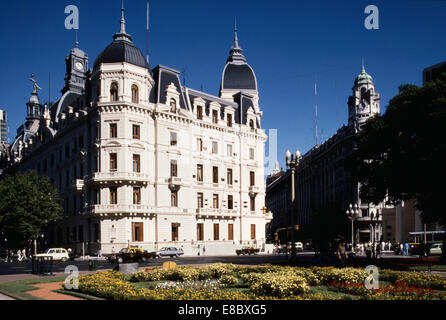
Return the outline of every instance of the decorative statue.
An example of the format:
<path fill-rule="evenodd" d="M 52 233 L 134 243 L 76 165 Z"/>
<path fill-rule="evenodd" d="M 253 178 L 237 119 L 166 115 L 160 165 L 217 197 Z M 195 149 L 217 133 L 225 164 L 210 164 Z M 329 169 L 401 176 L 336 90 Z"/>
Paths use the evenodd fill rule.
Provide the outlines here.
<path fill-rule="evenodd" d="M 42 90 L 37 84 L 36 80 L 34 78 L 34 74 L 31 74 L 31 78 L 30 81 L 33 82 L 34 90 L 33 89 L 33 94 L 37 94 L 39 90 Z"/>

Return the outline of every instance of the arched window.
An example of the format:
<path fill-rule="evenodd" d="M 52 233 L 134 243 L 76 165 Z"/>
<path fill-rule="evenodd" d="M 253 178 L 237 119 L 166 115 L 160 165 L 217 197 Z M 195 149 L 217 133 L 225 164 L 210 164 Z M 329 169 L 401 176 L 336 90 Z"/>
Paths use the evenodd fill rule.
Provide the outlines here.
<path fill-rule="evenodd" d="M 115 102 L 118 101 L 118 87 L 117 83 L 113 82 L 111 85 L 110 92 L 110 96 L 111 102 Z"/>
<path fill-rule="evenodd" d="M 249 125 L 251 129 L 254 129 L 254 121 L 252 120 L 250 120 Z"/>
<path fill-rule="evenodd" d="M 172 98 L 170 101 L 170 106 L 171 112 L 175 113 L 177 108 L 177 104 L 175 99 Z"/>
<path fill-rule="evenodd" d="M 131 92 L 132 90 L 132 103 L 134 103 L 138 104 L 139 102 L 139 90 L 137 85 L 132 85 Z"/>

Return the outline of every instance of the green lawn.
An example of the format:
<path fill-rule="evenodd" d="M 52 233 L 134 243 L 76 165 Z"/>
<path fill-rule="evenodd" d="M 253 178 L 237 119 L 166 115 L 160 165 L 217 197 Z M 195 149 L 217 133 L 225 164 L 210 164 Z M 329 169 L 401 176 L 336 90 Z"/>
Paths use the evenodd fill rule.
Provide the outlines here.
<path fill-rule="evenodd" d="M 49 277 L 47 278 L 31 279 L 0 283 L 0 290 L 9 293 L 27 300 L 43 300 L 28 294 L 26 292 L 33 290 L 38 289 L 38 288 L 32 285 L 37 284 L 55 282 L 63 282 L 66 277 Z"/>

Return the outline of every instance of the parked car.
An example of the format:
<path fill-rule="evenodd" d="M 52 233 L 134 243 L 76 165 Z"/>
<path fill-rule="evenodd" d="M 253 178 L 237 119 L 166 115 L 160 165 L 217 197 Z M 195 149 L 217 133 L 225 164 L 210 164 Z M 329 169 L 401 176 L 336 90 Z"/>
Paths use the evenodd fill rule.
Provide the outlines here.
<path fill-rule="evenodd" d="M 432 244 L 431 244 L 428 251 L 428 255 L 441 255 L 442 253 L 442 243 L 434 243 Z"/>
<path fill-rule="evenodd" d="M 52 248 L 45 250 L 44 253 L 35 255 L 35 257 L 52 256 L 54 262 L 55 261 L 60 261 L 65 262 L 69 260 L 70 258 L 67 250 L 63 248 Z"/>
<path fill-rule="evenodd" d="M 160 258 L 161 257 L 166 257 L 168 256 L 172 258 L 174 257 L 178 257 L 184 255 L 184 253 L 182 249 L 179 249 L 175 247 L 165 247 L 156 252 L 156 257 Z"/>
<path fill-rule="evenodd" d="M 236 252 L 237 255 L 250 255 L 259 253 L 259 249 L 252 247 L 242 247 L 241 249 L 237 249 Z"/>
<path fill-rule="evenodd" d="M 124 248 L 120 250 L 117 254 L 108 255 L 106 256 L 108 261 L 114 263 L 121 263 L 130 261 L 135 262 L 140 262 L 138 261 L 145 262 L 151 258 L 156 258 L 156 253 L 150 253 L 140 248 L 132 247 L 127 247 L 129 248 Z"/>

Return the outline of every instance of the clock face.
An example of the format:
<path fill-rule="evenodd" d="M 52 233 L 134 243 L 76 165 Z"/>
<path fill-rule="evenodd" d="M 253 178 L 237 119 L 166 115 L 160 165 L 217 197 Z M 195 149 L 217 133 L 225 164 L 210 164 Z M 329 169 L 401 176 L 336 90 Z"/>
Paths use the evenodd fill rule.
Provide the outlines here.
<path fill-rule="evenodd" d="M 75 63 L 75 67 L 78 71 L 82 71 L 83 69 L 83 64 L 81 62 L 77 62 Z"/>

